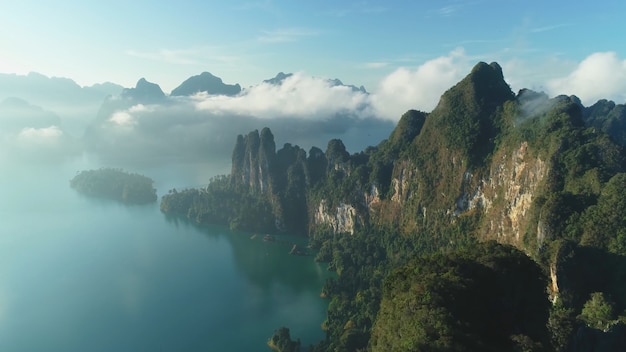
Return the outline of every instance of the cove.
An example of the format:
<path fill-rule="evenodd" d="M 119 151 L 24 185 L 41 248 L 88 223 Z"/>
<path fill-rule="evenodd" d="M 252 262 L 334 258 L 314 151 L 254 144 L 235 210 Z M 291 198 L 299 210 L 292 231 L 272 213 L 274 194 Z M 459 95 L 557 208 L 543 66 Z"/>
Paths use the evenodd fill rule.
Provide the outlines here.
<path fill-rule="evenodd" d="M 184 221 L 166 218 L 158 209 L 158 203 L 141 206 L 130 206 L 81 196 L 69 187 L 68 182 L 78 170 L 98 167 L 93 161 L 83 159 L 48 165 L 3 165 L 0 186 L 0 351 L 269 351 L 266 342 L 276 328 L 288 326 L 293 337 L 300 337 L 305 347 L 324 338 L 320 325 L 324 321 L 328 302 L 319 297 L 323 284 L 331 275 L 324 264 L 315 263 L 312 257 L 291 256 L 287 245 L 263 241 L 261 235 L 253 239 L 250 233 L 234 232 L 221 227 L 199 227 Z M 193 165 L 162 165 L 129 170 L 142 173 L 156 180 L 159 197 L 173 187 L 194 186 L 209 178 L 211 172 Z M 300 238 L 284 237 L 285 242 L 305 241 Z"/>

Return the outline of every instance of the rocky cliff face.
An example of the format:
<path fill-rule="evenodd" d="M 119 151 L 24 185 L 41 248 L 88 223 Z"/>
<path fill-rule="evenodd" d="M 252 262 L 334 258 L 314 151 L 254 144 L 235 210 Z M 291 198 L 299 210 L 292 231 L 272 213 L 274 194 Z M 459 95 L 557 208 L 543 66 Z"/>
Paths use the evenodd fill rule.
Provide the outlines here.
<path fill-rule="evenodd" d="M 599 185 L 623 167 L 617 148 L 594 132 L 584 132 L 583 119 L 586 115 L 575 97 L 559 97 L 549 100 L 545 95 L 524 90 L 515 96 L 504 80 L 500 65 L 479 63 L 468 76 L 445 93 L 437 107 L 429 114 L 416 111 L 406 112 L 387 141 L 351 156 L 340 140 L 331 140 L 325 151 L 314 147 L 308 153 L 288 143 L 276 153 L 272 135 L 269 129 L 238 137 L 233 156 L 232 181 L 253 190 L 273 194 L 280 225 L 292 221 L 285 229 L 302 226 L 305 233 L 328 227 L 334 233 L 352 233 L 370 225 L 385 226 L 409 235 L 438 236 L 454 242 L 455 233 L 471 234 L 482 240 L 494 239 L 536 254 L 547 241 L 561 236 L 564 221 L 578 209 L 562 210 L 570 196 L 562 192 L 583 193 L 594 199 L 599 191 Z M 596 109 L 612 111 L 617 107 L 601 103 Z M 572 163 L 579 159 L 577 170 L 570 170 Z"/>
<path fill-rule="evenodd" d="M 424 230 L 428 222 L 428 209 L 433 209 L 433 225 L 440 220 L 451 221 L 456 217 L 477 207 L 487 184 L 488 192 L 496 193 L 495 187 L 500 187 L 506 180 L 487 179 L 481 182 L 479 177 L 474 177 L 473 169 L 477 170 L 478 176 L 491 173 L 482 160 L 494 150 L 494 138 L 500 131 L 503 118 L 500 108 L 504 103 L 514 98 L 503 78 L 501 68 L 496 64 L 488 65 L 480 62 L 465 79 L 445 93 L 436 109 L 429 115 L 414 111 L 405 114 L 388 140 L 369 156 L 373 160 L 388 160 L 369 167 L 378 171 L 369 181 L 376 187 L 387 190 L 389 194 L 376 194 L 374 201 L 369 188 L 362 186 L 349 194 L 350 199 L 344 199 L 342 204 L 350 204 L 356 211 L 357 217 L 372 218 L 374 222 L 397 226 L 408 232 Z M 339 152 L 330 152 L 339 148 L 329 144 L 329 169 L 339 170 L 348 158 Z M 506 199 L 511 202 L 523 202 L 521 196 L 512 190 Z M 341 221 L 347 220 L 337 214 L 331 228 L 340 229 Z M 512 179 L 522 178 L 521 170 L 514 170 Z M 525 210 L 514 208 L 511 216 L 515 217 Z M 359 203 L 365 198 L 365 209 L 359 212 Z M 494 201 L 485 197 L 483 204 Z M 330 221 L 327 217 L 317 216 L 326 222 Z M 343 171 L 349 175 L 351 170 L 344 167 Z M 499 167 L 509 167 L 508 163 Z M 496 175 L 500 170 L 493 170 Z"/>
<path fill-rule="evenodd" d="M 236 142 L 232 157 L 231 182 L 240 187 L 250 188 L 253 191 L 264 192 L 270 190 L 271 178 L 271 172 L 276 156 L 274 137 L 268 128 L 264 128 L 259 135 L 258 130 L 252 131 L 245 138 L 241 135 L 237 136 Z"/>
<path fill-rule="evenodd" d="M 435 234 L 454 228 L 473 234 L 483 241 L 491 239 L 514 245 L 528 253 L 538 253 L 547 239 L 558 238 L 560 229 L 555 224 L 554 213 L 562 208 L 549 209 L 544 204 L 553 192 L 561 193 L 568 177 L 563 165 L 572 154 L 580 155 L 581 151 L 568 151 L 577 148 L 589 148 L 593 141 L 568 142 L 552 131 L 562 130 L 575 135 L 581 132 L 581 110 L 576 108 L 576 98 L 558 97 L 551 100 L 540 94 L 524 91 L 514 97 L 504 80 L 498 64 L 478 64 L 465 79 L 445 93 L 436 109 L 430 114 L 411 112 L 405 114 L 388 140 L 366 154 L 365 168 L 356 160 L 362 156 L 348 156 L 337 141 L 331 141 L 326 152 L 328 163 L 326 184 L 333 177 L 334 184 L 351 184 L 338 191 L 330 191 L 309 205 L 313 212 L 311 227 L 327 226 L 335 232 L 354 233 L 361 225 L 380 224 L 398 229 L 406 234 L 415 233 Z M 609 156 L 618 151 L 595 151 L 606 159 L 599 163 L 619 171 L 619 163 L 608 161 Z M 360 177 L 359 172 L 367 172 L 367 178 Z"/>
<path fill-rule="evenodd" d="M 331 209 L 327 202 L 324 198 L 319 204 L 319 205 L 315 212 L 314 219 L 316 225 L 328 225 L 332 229 L 333 233 L 341 233 L 354 234 L 356 226 L 357 213 L 354 207 L 348 204 L 342 203 L 338 206 Z"/>
<path fill-rule="evenodd" d="M 525 140 L 512 153 L 500 152 L 494 160 L 489 172 L 488 177 L 480 179 L 475 187 L 471 186 L 473 175 L 468 172 L 463 183 L 463 191 L 457 200 L 455 214 L 459 216 L 469 211 L 478 211 L 482 213 L 485 219 L 479 234 L 484 239 L 493 239 L 518 246 L 523 247 L 522 241 L 525 228 L 529 223 L 530 210 L 537 190 L 547 173 L 547 163 L 540 158 L 528 155 L 528 144 Z M 541 242 L 546 235 L 538 230 Z"/>

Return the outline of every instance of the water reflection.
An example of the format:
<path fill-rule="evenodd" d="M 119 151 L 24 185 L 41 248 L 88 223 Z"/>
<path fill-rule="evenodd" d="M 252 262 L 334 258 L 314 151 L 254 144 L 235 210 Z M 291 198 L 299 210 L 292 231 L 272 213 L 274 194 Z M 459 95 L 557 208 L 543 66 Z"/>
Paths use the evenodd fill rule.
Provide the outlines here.
<path fill-rule="evenodd" d="M 199 227 L 184 221 L 167 221 L 156 205 L 127 206 L 110 201 L 86 198 L 69 189 L 69 181 L 77 171 L 101 166 L 87 159 L 55 165 L 3 165 L 0 174 L 0 339 L 0 351 L 19 351 L 224 350 L 266 350 L 265 341 L 277 327 L 287 325 L 306 345 L 324 337 L 319 327 L 325 316 L 326 302 L 318 297 L 328 272 L 310 257 L 291 256 L 287 246 L 250 239 L 250 235 L 216 227 Z M 161 174 L 155 166 L 150 173 L 137 170 L 130 171 L 143 173 L 159 182 L 159 195 L 175 184 L 187 184 L 203 177 L 193 171 L 177 179 L 172 170 L 185 173 L 185 166 L 165 165 Z"/>
<path fill-rule="evenodd" d="M 273 235 L 271 241 L 265 241 L 263 234 L 232 231 L 224 227 L 208 225 L 199 225 L 193 222 L 172 215 L 164 215 L 167 221 L 177 228 L 186 227 L 195 229 L 209 237 L 219 236 L 228 239 L 233 251 L 233 256 L 238 271 L 247 277 L 251 284 L 258 288 L 266 291 L 277 285 L 281 285 L 297 292 L 304 290 L 310 291 L 316 287 L 320 292 L 326 280 L 335 275 L 327 270 L 327 265 L 323 263 L 318 263 L 314 261 L 315 250 L 306 249 L 307 255 L 302 256 L 289 254 L 291 248 L 295 244 L 304 249 L 307 244 L 307 239 L 301 236 L 281 235 Z"/>

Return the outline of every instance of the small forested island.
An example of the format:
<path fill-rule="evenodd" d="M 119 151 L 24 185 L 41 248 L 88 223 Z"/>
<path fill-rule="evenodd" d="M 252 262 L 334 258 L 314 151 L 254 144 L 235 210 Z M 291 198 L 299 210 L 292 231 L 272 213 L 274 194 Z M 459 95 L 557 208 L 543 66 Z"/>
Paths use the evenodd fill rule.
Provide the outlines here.
<path fill-rule="evenodd" d="M 135 173 L 130 173 L 121 169 L 111 168 L 101 168 L 96 170 L 84 170 L 77 174 L 70 182 L 71 187 L 81 193 L 90 196 L 111 199 L 130 204 L 143 204 L 157 201 L 156 189 L 153 186 L 154 181 L 149 177 Z"/>

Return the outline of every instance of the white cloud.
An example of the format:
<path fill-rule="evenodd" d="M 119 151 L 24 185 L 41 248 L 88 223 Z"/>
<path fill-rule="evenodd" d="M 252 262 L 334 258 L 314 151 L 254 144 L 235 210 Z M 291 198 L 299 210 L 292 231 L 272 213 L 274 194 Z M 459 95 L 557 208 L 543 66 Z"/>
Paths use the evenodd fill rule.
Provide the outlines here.
<path fill-rule="evenodd" d="M 115 111 L 107 120 L 117 126 L 124 127 L 131 127 L 137 125 L 139 119 L 141 115 L 153 112 L 157 109 L 157 106 L 153 105 L 136 104 L 127 109 Z"/>
<path fill-rule="evenodd" d="M 377 91 L 371 98 L 376 114 L 383 117 L 396 120 L 405 112 L 410 109 L 417 109 L 429 112 L 435 107 L 443 93 L 466 75 L 470 71 L 472 64 L 462 49 L 456 49 L 447 55 L 430 60 L 415 69 L 402 67 L 383 78 Z"/>
<path fill-rule="evenodd" d="M 626 60 L 619 59 L 615 52 L 598 52 L 590 55 L 578 64 L 578 66 L 567 76 L 550 80 L 547 84 L 549 91 L 551 95 L 565 94 L 578 96 L 587 106 L 602 98 L 614 100 L 619 103 L 624 103 L 626 100 Z"/>
<path fill-rule="evenodd" d="M 57 126 L 53 125 L 45 128 L 34 128 L 30 127 L 26 128 L 23 128 L 17 136 L 20 141 L 33 141 L 41 143 L 45 143 L 58 140 L 63 134 L 63 131 Z"/>
<path fill-rule="evenodd" d="M 12 136 L 8 136 L 3 142 L 7 144 L 1 147 L 9 151 L 7 155 L 17 153 L 22 157 L 29 159 L 32 157 L 37 157 L 46 158 L 56 156 L 61 156 L 70 151 L 70 147 L 67 136 L 57 125 L 53 125 L 43 128 L 38 128 L 28 127 L 24 128 L 18 133 Z"/>
<path fill-rule="evenodd" d="M 549 56 L 531 61 L 519 58 L 514 58 L 500 62 L 502 67 L 505 78 L 511 89 L 515 92 L 525 88 L 540 92 L 551 93 L 548 91 L 547 82 L 557 77 L 566 76 L 576 68 L 577 63 L 562 58 L 558 56 Z"/>
<path fill-rule="evenodd" d="M 133 116 L 130 112 L 126 111 L 118 111 L 114 113 L 113 113 L 109 119 L 109 121 L 117 125 L 122 126 L 132 126 L 137 124 L 137 123 Z"/>
<path fill-rule="evenodd" d="M 154 106 L 150 106 L 142 104 L 137 104 L 128 109 L 128 111 L 132 113 L 137 112 L 150 112 L 154 110 Z"/>
<path fill-rule="evenodd" d="M 214 113 L 248 115 L 266 119 L 271 118 L 294 117 L 298 118 L 313 119 L 327 118 L 338 113 L 352 113 L 359 116 L 367 115 L 368 96 L 361 92 L 355 92 L 350 87 L 342 86 L 334 86 L 326 79 L 308 76 L 301 73 L 296 73 L 285 79 L 280 85 L 275 85 L 264 83 L 250 88 L 241 95 L 236 97 L 212 96 L 204 94 L 195 96 L 196 109 L 210 111 Z"/>

